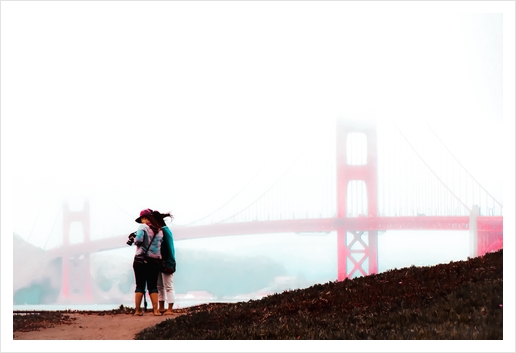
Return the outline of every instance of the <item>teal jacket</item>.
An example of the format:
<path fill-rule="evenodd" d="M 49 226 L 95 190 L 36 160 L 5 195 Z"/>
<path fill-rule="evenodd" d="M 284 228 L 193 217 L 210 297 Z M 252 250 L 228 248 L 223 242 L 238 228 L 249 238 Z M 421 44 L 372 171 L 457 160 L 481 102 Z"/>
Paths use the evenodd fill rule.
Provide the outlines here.
<path fill-rule="evenodd" d="M 175 251 L 172 232 L 167 225 L 161 228 L 163 232 L 163 240 L 161 246 L 161 256 L 165 263 L 167 268 L 175 268 L 176 263 L 175 256 Z"/>

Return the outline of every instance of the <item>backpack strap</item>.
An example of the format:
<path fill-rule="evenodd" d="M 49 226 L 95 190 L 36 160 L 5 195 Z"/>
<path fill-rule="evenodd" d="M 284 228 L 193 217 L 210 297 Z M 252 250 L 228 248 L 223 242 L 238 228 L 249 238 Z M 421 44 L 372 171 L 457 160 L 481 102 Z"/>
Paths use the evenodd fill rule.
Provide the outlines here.
<path fill-rule="evenodd" d="M 152 239 L 149 243 L 144 253 L 144 255 L 145 257 L 156 235 L 156 233 L 155 233 L 152 238 Z M 147 236 L 147 232 L 144 230 L 143 229 L 144 235 L 145 236 Z"/>

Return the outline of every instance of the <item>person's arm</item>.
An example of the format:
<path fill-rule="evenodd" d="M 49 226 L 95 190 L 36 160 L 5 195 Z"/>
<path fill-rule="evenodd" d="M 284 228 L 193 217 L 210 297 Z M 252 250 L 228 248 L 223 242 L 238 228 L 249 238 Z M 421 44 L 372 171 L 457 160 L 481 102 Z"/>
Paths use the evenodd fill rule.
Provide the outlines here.
<path fill-rule="evenodd" d="M 143 229 L 141 228 L 137 230 L 136 233 L 135 240 L 134 238 L 135 245 L 139 246 L 143 243 L 144 239 L 144 234 L 145 234 Z"/>
<path fill-rule="evenodd" d="M 164 235 L 164 239 L 163 244 L 167 244 L 166 245 L 173 259 L 175 260 L 175 249 L 173 240 L 173 236 L 172 232 L 168 226 L 163 226 L 162 229 Z"/>

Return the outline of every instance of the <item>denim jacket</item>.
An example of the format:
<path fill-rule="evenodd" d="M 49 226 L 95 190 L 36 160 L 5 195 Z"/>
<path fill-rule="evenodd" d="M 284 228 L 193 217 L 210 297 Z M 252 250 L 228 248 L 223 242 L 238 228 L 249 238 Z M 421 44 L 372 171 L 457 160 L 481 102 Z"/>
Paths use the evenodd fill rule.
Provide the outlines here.
<path fill-rule="evenodd" d="M 159 230 L 153 240 L 154 233 L 152 229 L 147 225 L 143 225 L 140 229 L 137 230 L 134 242 L 136 246 L 136 251 L 135 256 L 144 254 L 148 246 L 150 241 L 153 239 L 152 243 L 149 248 L 146 255 L 153 258 L 161 259 L 161 245 L 163 241 L 163 231 Z"/>

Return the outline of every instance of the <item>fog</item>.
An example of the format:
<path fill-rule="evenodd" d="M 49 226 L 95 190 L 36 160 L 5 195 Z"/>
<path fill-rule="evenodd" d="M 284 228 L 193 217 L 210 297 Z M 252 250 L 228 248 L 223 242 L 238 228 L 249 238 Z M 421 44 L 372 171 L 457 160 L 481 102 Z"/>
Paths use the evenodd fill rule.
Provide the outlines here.
<path fill-rule="evenodd" d="M 34 246 L 48 250 L 62 245 L 62 206 L 66 200 L 73 210 L 80 210 L 85 199 L 90 201 L 92 240 L 134 232 L 139 211 L 147 207 L 175 214 L 174 225 L 186 225 L 211 214 L 248 186 L 258 174 L 265 190 L 298 156 L 312 154 L 313 160 L 333 159 L 336 119 L 346 119 L 360 123 L 394 123 L 409 135 L 412 128 L 432 128 L 460 162 L 504 207 L 504 234 L 514 234 L 514 3 L 276 2 L 39 2 L 2 2 L 1 26 L 2 98 L 2 260 L 2 287 L 11 276 L 11 233 L 15 233 Z M 331 279 L 332 272 L 318 277 L 306 268 L 292 266 L 299 255 L 309 257 L 316 243 L 321 254 L 328 254 L 318 269 L 336 262 L 334 233 L 316 238 L 292 234 L 224 237 L 176 242 L 177 251 L 197 250 L 242 256 L 268 256 L 286 266 L 290 275 L 302 275 L 309 280 Z M 380 234 L 380 260 L 398 267 L 442 262 L 469 257 L 466 234 L 459 234 L 445 246 L 422 236 L 391 232 L 392 238 Z M 129 260 L 135 249 L 128 247 L 112 252 Z M 3 290 L 2 306 L 11 306 L 10 290 Z M 299 173 L 299 185 L 310 185 L 307 174 Z M 80 232 L 72 229 L 71 242 L 82 242 Z M 513 250 L 513 237 L 504 238 L 505 249 Z M 442 233 L 427 235 L 443 241 L 451 237 Z M 422 254 L 436 255 L 420 263 Z"/>

